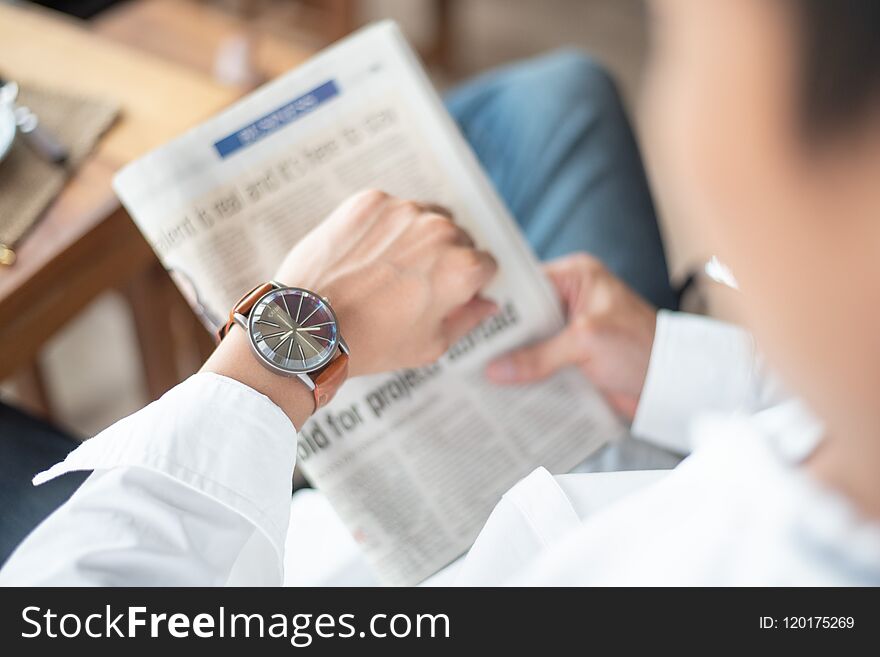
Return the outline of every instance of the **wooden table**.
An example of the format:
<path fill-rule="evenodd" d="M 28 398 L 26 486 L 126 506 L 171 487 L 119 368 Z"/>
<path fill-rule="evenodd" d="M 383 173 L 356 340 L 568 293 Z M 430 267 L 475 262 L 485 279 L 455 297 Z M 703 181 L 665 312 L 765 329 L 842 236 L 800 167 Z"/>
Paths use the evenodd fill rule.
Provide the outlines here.
<path fill-rule="evenodd" d="M 18 259 L 14 266 L 0 269 L 0 381 L 31 365 L 47 340 L 100 293 L 115 288 L 124 290 L 133 304 L 150 395 L 154 397 L 175 383 L 177 376 L 166 344 L 172 332 L 165 305 L 170 284 L 154 255 L 110 189 L 112 176 L 122 165 L 166 141 L 232 102 L 241 92 L 218 84 L 202 74 L 129 48 L 90 32 L 84 24 L 33 6 L 15 7 L 0 4 L 0 68 L 4 76 L 61 90 L 115 100 L 121 106 L 121 116 L 85 164 L 76 173 L 36 227 L 16 249 Z"/>

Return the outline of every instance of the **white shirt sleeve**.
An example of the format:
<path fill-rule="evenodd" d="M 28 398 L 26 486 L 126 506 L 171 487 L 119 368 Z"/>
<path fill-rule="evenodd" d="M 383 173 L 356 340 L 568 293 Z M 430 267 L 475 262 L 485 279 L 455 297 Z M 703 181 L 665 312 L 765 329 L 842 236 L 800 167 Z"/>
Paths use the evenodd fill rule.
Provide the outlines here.
<path fill-rule="evenodd" d="M 282 557 L 290 510 L 292 476 L 296 452 L 296 432 L 288 417 L 266 397 L 239 382 L 211 373 L 198 373 L 168 392 L 160 399 L 114 425 L 71 452 L 64 461 L 34 478 L 35 485 L 74 470 L 95 470 L 71 498 L 30 534 L 0 571 L 0 585 L 147 585 L 280 584 L 283 578 Z"/>
<path fill-rule="evenodd" d="M 645 384 L 632 426 L 633 435 L 680 453 L 689 453 L 691 449 L 689 424 L 696 415 L 708 412 L 756 411 L 781 400 L 785 396 L 774 379 L 764 373 L 762 361 L 758 356 L 753 338 L 743 329 L 706 317 L 677 312 L 659 311 L 654 342 Z"/>

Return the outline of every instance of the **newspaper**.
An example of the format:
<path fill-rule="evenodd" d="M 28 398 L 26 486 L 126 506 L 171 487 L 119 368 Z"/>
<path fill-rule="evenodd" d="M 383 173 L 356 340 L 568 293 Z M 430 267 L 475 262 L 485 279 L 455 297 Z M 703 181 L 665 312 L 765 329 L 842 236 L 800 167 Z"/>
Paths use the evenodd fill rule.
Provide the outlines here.
<path fill-rule="evenodd" d="M 541 384 L 511 388 L 489 385 L 481 373 L 489 359 L 511 348 L 556 332 L 563 322 L 558 301 L 528 247 L 394 22 L 381 22 L 365 28 L 260 89 L 203 124 L 127 166 L 116 176 L 114 189 L 207 328 L 215 329 L 244 291 L 269 279 L 289 249 L 349 195 L 364 188 L 378 188 L 398 196 L 445 205 L 483 248 L 490 250 L 499 262 L 499 274 L 485 294 L 499 302 L 500 312 L 459 342 L 434 366 L 347 381 L 331 405 L 317 413 L 298 433 L 298 463 L 311 482 L 327 496 L 383 582 L 401 585 L 418 583 L 467 550 L 495 504 L 512 484 L 539 465 L 565 473 L 622 431 L 619 424 L 596 391 L 577 372 L 565 371 Z"/>

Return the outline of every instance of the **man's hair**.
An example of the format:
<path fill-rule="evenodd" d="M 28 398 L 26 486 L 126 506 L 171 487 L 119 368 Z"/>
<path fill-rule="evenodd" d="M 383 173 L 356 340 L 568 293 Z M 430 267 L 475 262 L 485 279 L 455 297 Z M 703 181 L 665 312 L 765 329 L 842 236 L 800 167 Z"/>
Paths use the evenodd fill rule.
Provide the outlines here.
<path fill-rule="evenodd" d="M 807 129 L 812 132 L 835 131 L 863 118 L 880 102 L 880 0 L 789 0 L 799 22 L 802 41 L 802 111 Z"/>

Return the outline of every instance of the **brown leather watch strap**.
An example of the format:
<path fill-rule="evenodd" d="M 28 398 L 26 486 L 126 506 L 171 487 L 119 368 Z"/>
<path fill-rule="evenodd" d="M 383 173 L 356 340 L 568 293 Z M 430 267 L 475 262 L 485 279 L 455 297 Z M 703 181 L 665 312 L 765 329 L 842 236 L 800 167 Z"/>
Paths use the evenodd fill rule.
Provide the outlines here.
<path fill-rule="evenodd" d="M 274 288 L 274 286 L 271 281 L 257 286 L 242 296 L 240 300 L 234 305 L 229 315 L 227 323 L 219 328 L 217 334 L 217 342 L 221 341 L 228 332 L 234 323 L 234 317 L 236 313 L 247 316 L 250 311 L 259 299 Z"/>
<path fill-rule="evenodd" d="M 335 395 L 338 390 L 347 378 L 349 365 L 349 356 L 345 353 L 340 351 L 339 355 L 320 371 L 316 373 L 310 374 L 315 385 L 314 394 L 316 406 L 316 411 L 326 405 Z"/>
<path fill-rule="evenodd" d="M 314 384 L 315 411 L 321 408 L 330 401 L 347 378 L 349 366 L 349 356 L 344 352 L 340 350 L 338 356 L 322 369 L 316 372 L 308 373 Z M 224 338 L 234 323 L 235 314 L 247 316 L 259 299 L 276 287 L 271 281 L 257 286 L 245 294 L 232 308 L 227 323 L 219 328 L 217 334 L 218 343 Z"/>

